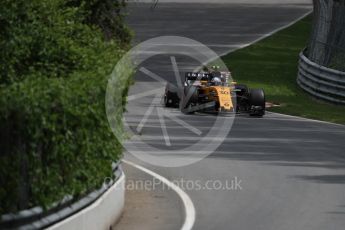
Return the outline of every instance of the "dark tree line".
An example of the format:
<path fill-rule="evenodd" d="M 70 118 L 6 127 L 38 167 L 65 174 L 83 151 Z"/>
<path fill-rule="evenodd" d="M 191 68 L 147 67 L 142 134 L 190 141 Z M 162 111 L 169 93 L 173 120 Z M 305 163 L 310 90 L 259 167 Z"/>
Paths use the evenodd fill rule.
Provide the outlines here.
<path fill-rule="evenodd" d="M 314 0 L 314 15 L 313 28 L 307 52 L 309 59 L 318 64 L 328 67 L 340 70 L 345 70 L 345 0 Z"/>

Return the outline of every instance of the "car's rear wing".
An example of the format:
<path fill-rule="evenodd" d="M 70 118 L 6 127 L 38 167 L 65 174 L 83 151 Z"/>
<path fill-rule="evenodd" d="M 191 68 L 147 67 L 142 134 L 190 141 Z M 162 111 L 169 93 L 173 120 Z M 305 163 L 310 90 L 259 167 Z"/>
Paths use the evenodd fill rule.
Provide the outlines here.
<path fill-rule="evenodd" d="M 191 72 L 186 72 L 185 74 L 185 78 L 186 82 L 188 80 L 195 81 L 197 80 L 202 81 L 207 81 L 211 80 L 212 76 L 210 73 Z"/>

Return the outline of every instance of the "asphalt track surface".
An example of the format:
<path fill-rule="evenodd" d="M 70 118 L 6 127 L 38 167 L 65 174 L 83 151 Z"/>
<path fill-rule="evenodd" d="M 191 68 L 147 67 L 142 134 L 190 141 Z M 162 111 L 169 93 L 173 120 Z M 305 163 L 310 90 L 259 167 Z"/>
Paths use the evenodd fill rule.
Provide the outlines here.
<path fill-rule="evenodd" d="M 197 181 L 203 185 L 209 180 L 217 180 L 223 183 L 237 179 L 241 181 L 241 188 L 233 189 L 208 189 L 204 187 L 200 189 L 185 189 L 191 198 L 196 208 L 196 221 L 193 229 L 260 229 L 264 230 L 299 229 L 345 229 L 345 165 L 344 150 L 345 130 L 344 126 L 318 122 L 305 119 L 270 113 L 262 118 L 252 118 L 245 115 L 227 117 L 230 124 L 233 120 L 232 128 L 220 146 L 205 159 L 186 166 L 172 168 L 155 166 L 141 161 L 127 153 L 126 158 L 158 173 L 171 180 Z M 253 41 L 276 29 L 289 23 L 309 11 L 310 7 L 306 5 L 280 5 L 196 4 L 160 4 L 154 11 L 146 4 L 129 5 L 128 23 L 136 33 L 135 44 L 155 36 L 172 35 L 188 37 L 199 41 L 209 46 L 219 54 L 233 50 Z M 172 150 L 186 147 L 198 141 L 199 137 L 170 119 L 165 120 L 165 126 L 171 142 L 171 147 L 166 145 L 159 116 L 153 111 L 140 131 L 140 136 L 145 142 L 162 150 Z M 145 113 L 152 103 L 152 97 L 142 97 L 128 103 L 126 119 L 134 130 L 139 124 Z M 177 117 L 205 133 L 214 125 L 215 116 L 208 114 L 182 115 L 177 109 L 167 109 L 172 116 Z M 157 57 L 142 64 L 148 69 L 168 81 L 174 78 L 171 60 L 167 57 Z M 135 77 L 136 82 L 128 94 L 133 95 L 143 92 L 147 89 L 161 87 L 140 71 Z M 195 60 L 181 57 L 176 59 L 181 72 L 195 68 Z M 145 152 L 145 146 L 133 141 L 132 145 L 137 145 Z M 163 106 L 156 101 L 157 108 Z"/>

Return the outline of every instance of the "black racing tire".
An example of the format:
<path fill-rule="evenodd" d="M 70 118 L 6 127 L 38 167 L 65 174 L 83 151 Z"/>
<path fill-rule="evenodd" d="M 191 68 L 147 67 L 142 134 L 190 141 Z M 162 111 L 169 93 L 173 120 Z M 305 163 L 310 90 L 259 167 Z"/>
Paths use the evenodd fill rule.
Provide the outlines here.
<path fill-rule="evenodd" d="M 265 99 L 265 95 L 263 89 L 251 89 L 250 91 L 249 100 L 251 107 L 260 107 L 260 109 L 255 109 L 250 111 L 250 115 L 254 116 L 258 116 L 262 117 L 265 113 L 265 106 L 266 102 Z"/>
<path fill-rule="evenodd" d="M 164 106 L 167 107 L 178 107 L 179 101 L 178 93 L 176 87 L 168 83 L 166 86 L 165 90 L 164 99 Z"/>

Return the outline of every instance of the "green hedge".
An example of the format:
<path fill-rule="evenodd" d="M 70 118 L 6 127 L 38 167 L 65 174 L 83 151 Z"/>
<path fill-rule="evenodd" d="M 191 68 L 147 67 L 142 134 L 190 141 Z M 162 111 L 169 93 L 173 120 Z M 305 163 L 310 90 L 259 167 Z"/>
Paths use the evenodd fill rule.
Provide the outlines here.
<path fill-rule="evenodd" d="M 14 212 L 36 206 L 47 208 L 53 203 L 60 200 L 66 195 L 71 195 L 77 198 L 99 187 L 105 178 L 111 176 L 111 163 L 119 159 L 122 153 L 121 147 L 109 128 L 105 112 L 105 94 L 108 78 L 114 66 L 128 48 L 130 34 L 124 25 L 122 16 L 115 16 L 116 20 L 111 22 L 107 28 L 115 32 L 109 37 L 104 27 L 89 21 L 89 15 L 93 15 L 87 4 L 102 1 L 24 0 L 13 1 L 4 0 L 0 12 L 1 39 L 0 44 L 1 51 L 0 94 L 0 214 Z M 116 98 L 124 103 L 130 79 L 123 79 L 124 91 L 123 98 Z M 113 1 L 118 15 L 123 6 Z M 116 122 L 121 127 L 121 113 Z M 77 6 L 68 3 L 78 2 Z M 98 13 L 102 12 L 102 6 L 100 6 Z"/>
<path fill-rule="evenodd" d="M 98 0 L 33 0 L 29 1 L 25 0 L 4 0 L 1 2 L 0 15 L 0 47 L 1 51 L 0 60 L 0 84 L 9 84 L 21 80 L 26 76 L 37 72 L 41 73 L 47 77 L 66 77 L 75 71 L 87 71 L 93 69 L 98 63 L 98 52 L 102 50 L 103 43 L 100 39 L 109 41 L 109 39 L 117 42 L 124 46 L 129 42 L 131 35 L 129 31 L 123 22 L 123 15 L 120 10 L 124 6 L 118 2 L 122 0 L 112 0 L 106 7 L 104 4 L 110 1 Z M 114 12 L 113 15 L 109 15 L 109 11 Z M 114 20 L 105 20 L 112 17 Z"/>

